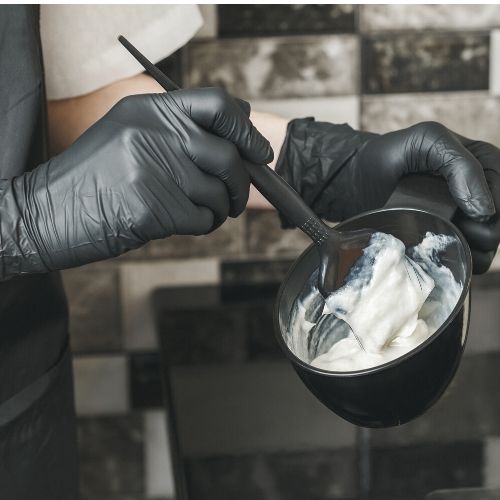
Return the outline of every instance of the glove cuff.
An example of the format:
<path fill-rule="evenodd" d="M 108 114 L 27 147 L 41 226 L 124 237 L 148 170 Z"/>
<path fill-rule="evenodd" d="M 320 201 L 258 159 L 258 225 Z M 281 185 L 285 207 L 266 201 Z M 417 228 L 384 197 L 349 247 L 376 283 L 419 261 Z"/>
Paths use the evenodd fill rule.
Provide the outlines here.
<path fill-rule="evenodd" d="M 319 216 L 329 220 L 337 221 L 342 219 L 342 208 L 338 206 L 336 192 L 339 188 L 335 180 L 340 173 L 349 165 L 365 139 L 365 134 L 356 131 L 346 124 L 334 124 L 322 122 L 316 122 L 314 118 L 295 119 L 289 122 L 285 139 L 276 166 L 276 172 L 284 178 L 299 194 L 304 200 Z M 280 214 L 282 228 L 290 228 L 295 227 Z"/>

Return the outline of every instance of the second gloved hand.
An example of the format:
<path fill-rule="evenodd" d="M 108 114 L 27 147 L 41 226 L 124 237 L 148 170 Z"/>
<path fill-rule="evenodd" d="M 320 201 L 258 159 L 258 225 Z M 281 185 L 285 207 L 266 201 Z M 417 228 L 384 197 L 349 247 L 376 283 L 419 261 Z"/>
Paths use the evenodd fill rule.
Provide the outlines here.
<path fill-rule="evenodd" d="M 0 180 L 0 279 L 23 273 L 42 272 L 75 266 L 118 255 L 152 240 L 176 234 L 205 234 L 216 228 L 229 216 L 235 217 L 244 210 L 248 197 L 249 179 L 244 163 L 248 161 L 260 164 L 271 161 L 273 153 L 267 140 L 258 133 L 249 120 L 249 106 L 242 101 L 237 101 L 220 89 L 193 89 L 160 94 L 130 96 L 124 99 L 85 133 L 66 151 L 30 172 L 16 178 Z"/>
<path fill-rule="evenodd" d="M 423 122 L 405 129 L 381 135 L 357 131 L 346 125 L 315 122 L 311 119 L 293 120 L 289 125 L 286 139 L 276 169 L 302 196 L 318 215 L 330 220 L 339 221 L 361 212 L 382 207 L 392 193 L 401 177 L 408 174 L 427 173 L 443 176 L 447 181 L 449 189 L 459 209 L 454 221 L 466 236 L 472 251 L 475 272 L 485 272 L 488 268 L 500 241 L 500 218 L 495 214 L 500 205 L 500 150 L 490 144 L 464 138 L 435 122 Z"/>

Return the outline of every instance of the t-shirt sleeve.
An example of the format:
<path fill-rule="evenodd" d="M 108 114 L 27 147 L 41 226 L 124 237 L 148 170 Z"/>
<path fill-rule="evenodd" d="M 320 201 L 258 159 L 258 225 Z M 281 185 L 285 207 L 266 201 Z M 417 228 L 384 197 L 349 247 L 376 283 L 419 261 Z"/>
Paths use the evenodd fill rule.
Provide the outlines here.
<path fill-rule="evenodd" d="M 86 94 L 119 80 L 141 73 L 143 69 L 116 39 L 121 33 L 132 42 L 136 47 L 155 63 L 167 57 L 189 41 L 204 23 L 197 5 L 42 5 L 40 22 L 47 94 L 48 99 L 62 99 Z"/>

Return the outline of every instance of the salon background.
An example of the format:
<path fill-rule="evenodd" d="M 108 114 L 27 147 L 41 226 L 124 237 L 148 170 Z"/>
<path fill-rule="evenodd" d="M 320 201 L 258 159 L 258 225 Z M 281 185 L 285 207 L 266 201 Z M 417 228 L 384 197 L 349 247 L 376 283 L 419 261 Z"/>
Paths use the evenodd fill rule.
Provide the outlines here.
<path fill-rule="evenodd" d="M 160 64 L 163 69 L 182 86 L 224 85 L 231 93 L 249 100 L 255 110 L 275 112 L 291 118 L 309 116 L 378 132 L 401 128 L 423 120 L 438 120 L 459 133 L 500 144 L 500 6 L 462 5 L 360 5 L 272 5 L 221 6 L 202 5 L 205 24 L 195 40 Z M 172 497 L 172 480 L 169 469 L 155 329 L 149 297 L 153 289 L 164 286 L 278 281 L 293 258 L 309 243 L 299 231 L 281 231 L 276 213 L 248 211 L 241 217 L 229 220 L 213 234 L 199 238 L 180 236 L 153 242 L 120 258 L 63 272 L 71 308 L 71 327 L 81 454 L 83 500 L 131 500 Z M 254 318 L 194 318 L 186 326 L 186 317 L 171 316 L 167 321 L 173 335 L 184 328 L 196 331 L 198 362 L 212 349 L 214 340 L 224 342 L 223 358 L 239 360 L 266 352 L 263 347 L 272 343 L 271 310 Z M 328 473 L 318 475 L 318 485 L 336 483 L 328 498 L 349 497 L 354 487 L 349 471 L 349 456 L 339 464 L 343 473 L 332 476 L 328 457 L 317 454 L 315 462 L 298 460 L 296 469 L 289 469 L 289 475 L 313 473 L 325 466 Z M 234 328 L 252 328 L 262 334 L 262 346 L 250 346 L 231 341 Z M 397 440 L 403 444 L 425 431 L 419 421 L 399 431 Z M 485 317 L 476 309 L 473 319 L 491 330 L 500 317 Z M 474 486 L 475 476 L 484 478 L 484 469 L 462 477 L 463 486 Z M 342 443 L 354 442 L 354 429 L 343 427 Z M 300 489 L 301 481 L 293 481 L 295 498 L 309 498 Z M 495 463 L 481 466 L 500 470 L 499 452 Z M 287 471 L 278 469 L 278 475 L 284 483 L 288 482 Z M 217 475 L 225 477 L 224 461 L 218 464 Z M 179 342 L 179 358 L 185 357 L 185 347 Z M 490 336 L 487 342 L 500 343 L 500 336 Z M 226 478 L 243 483 L 251 478 Z M 418 464 L 407 464 L 418 475 Z M 489 299 L 498 301 L 498 288 Z M 449 471 L 436 463 L 436 470 Z M 488 346 L 500 351 L 500 345 Z"/>

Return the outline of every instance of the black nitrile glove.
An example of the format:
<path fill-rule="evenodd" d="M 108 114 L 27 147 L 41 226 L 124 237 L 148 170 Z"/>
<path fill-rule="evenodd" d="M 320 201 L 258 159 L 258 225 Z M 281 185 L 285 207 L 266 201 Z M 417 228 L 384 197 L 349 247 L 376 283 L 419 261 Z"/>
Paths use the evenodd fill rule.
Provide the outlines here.
<path fill-rule="evenodd" d="M 152 240 L 175 234 L 205 234 L 218 227 L 228 216 L 237 217 L 244 209 L 248 198 L 249 178 L 244 165 L 245 161 L 261 164 L 271 161 L 273 154 L 269 144 L 252 125 L 248 117 L 250 109 L 246 102 L 235 100 L 221 89 L 192 89 L 160 94 L 130 96 L 119 102 L 113 109 L 86 132 L 66 151 L 30 172 L 13 179 L 0 181 L 0 279 L 23 273 L 43 272 L 71 267 L 118 255 Z"/>
<path fill-rule="evenodd" d="M 431 173 L 445 177 L 452 195 L 459 209 L 453 221 L 463 232 L 469 243 L 473 254 L 474 272 L 483 273 L 489 268 L 500 240 L 500 221 L 496 211 L 500 206 L 500 150 L 491 144 L 464 138 L 435 122 L 423 122 L 405 129 L 381 135 L 356 131 L 347 125 L 338 125 L 316 122 L 312 119 L 300 119 L 290 122 L 285 140 L 276 169 L 301 195 L 317 214 L 329 220 L 339 221 L 364 211 L 383 207 L 402 176 L 417 173 Z"/>

